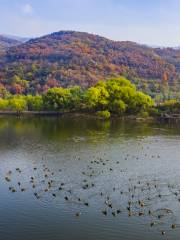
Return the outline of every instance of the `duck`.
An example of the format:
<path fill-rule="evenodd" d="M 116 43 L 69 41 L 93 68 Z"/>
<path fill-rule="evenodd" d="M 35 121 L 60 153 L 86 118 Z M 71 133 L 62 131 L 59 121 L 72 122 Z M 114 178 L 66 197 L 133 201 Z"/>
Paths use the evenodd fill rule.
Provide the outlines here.
<path fill-rule="evenodd" d="M 78 212 L 75 214 L 76 217 L 80 217 L 81 213 L 82 212 Z"/>
<path fill-rule="evenodd" d="M 128 214 L 129 218 L 130 217 L 133 215 L 131 211 L 129 211 Z"/>
<path fill-rule="evenodd" d="M 152 228 L 155 224 L 155 222 L 151 222 L 150 225 Z"/>
<path fill-rule="evenodd" d="M 145 214 L 143 212 L 139 212 L 139 216 L 143 216 Z"/>
<path fill-rule="evenodd" d="M 108 207 L 112 208 L 112 204 L 110 203 L 109 202 Z"/>
<path fill-rule="evenodd" d="M 176 227 L 176 224 L 172 224 L 171 227 L 173 229 L 177 228 Z"/>
<path fill-rule="evenodd" d="M 101 212 L 105 215 L 107 215 L 107 211 L 105 210 L 104 210 Z"/>
<path fill-rule="evenodd" d="M 34 195 L 38 200 L 40 197 L 35 191 Z"/>
<path fill-rule="evenodd" d="M 116 214 L 115 211 L 114 213 L 113 211 L 112 214 L 115 218 Z"/>
<path fill-rule="evenodd" d="M 14 189 L 13 187 L 11 190 L 12 193 L 15 193 L 16 191 L 15 187 Z"/>
<path fill-rule="evenodd" d="M 10 178 L 6 176 L 5 179 L 8 183 L 9 182 L 12 180 Z"/>

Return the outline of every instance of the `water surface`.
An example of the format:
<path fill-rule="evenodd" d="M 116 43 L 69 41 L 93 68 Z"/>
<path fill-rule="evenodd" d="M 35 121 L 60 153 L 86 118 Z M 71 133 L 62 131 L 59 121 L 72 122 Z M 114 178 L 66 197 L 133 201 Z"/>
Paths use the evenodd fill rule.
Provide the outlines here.
<path fill-rule="evenodd" d="M 12 117 L 0 117 L 0 194 L 0 239 L 13 240 L 72 240 L 76 239 L 81 240 L 112 240 L 121 239 L 126 240 L 155 239 L 179 239 L 180 233 L 180 126 L 169 124 L 139 123 L 116 120 L 103 122 L 95 119 L 67 118 L 25 118 L 19 119 Z"/>

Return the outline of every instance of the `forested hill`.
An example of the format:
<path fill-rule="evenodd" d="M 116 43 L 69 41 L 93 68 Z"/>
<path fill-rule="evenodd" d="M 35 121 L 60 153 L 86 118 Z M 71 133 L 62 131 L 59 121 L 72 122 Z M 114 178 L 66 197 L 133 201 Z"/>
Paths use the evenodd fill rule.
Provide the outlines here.
<path fill-rule="evenodd" d="M 0 35 L 0 51 L 2 51 L 8 49 L 10 47 L 20 45 L 22 42 L 18 40 L 11 38 L 6 37 L 2 35 Z"/>
<path fill-rule="evenodd" d="M 162 51 L 168 51 L 165 49 L 156 49 L 130 42 L 120 42 L 114 41 L 95 35 L 86 33 L 70 31 L 60 31 L 49 35 L 34 39 L 20 45 L 14 46 L 7 50 L 0 59 L 0 86 L 5 88 L 12 93 L 40 93 L 46 91 L 49 87 L 61 86 L 65 87 L 73 85 L 80 85 L 85 88 L 92 85 L 98 81 L 113 75 L 124 75 L 137 84 L 137 86 L 146 92 L 151 91 L 160 91 L 159 86 L 163 80 L 171 83 L 179 81 L 179 65 L 174 63 L 179 61 L 178 57 L 173 58 L 172 54 L 169 56 L 167 52 L 163 54 Z"/>

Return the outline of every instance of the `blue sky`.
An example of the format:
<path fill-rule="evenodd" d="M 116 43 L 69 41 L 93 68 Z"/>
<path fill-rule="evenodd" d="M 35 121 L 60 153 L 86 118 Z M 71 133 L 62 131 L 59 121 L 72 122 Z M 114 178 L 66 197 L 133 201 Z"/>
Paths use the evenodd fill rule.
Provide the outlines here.
<path fill-rule="evenodd" d="M 75 30 L 98 34 L 114 40 L 129 40 L 152 45 L 175 46 L 180 46 L 180 0 L 0 0 L 0 33 L 29 37 L 35 37 L 61 30 Z"/>

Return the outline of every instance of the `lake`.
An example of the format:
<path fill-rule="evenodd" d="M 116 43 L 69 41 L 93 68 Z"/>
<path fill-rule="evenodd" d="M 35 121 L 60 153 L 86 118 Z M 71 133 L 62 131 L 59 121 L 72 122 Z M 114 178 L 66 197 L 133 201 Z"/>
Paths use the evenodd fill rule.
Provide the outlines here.
<path fill-rule="evenodd" d="M 95 119 L 65 117 L 61 118 L 30 118 L 0 117 L 0 219 L 0 239 L 9 240 L 102 240 L 114 240 L 118 239 L 133 240 L 179 239 L 180 233 L 180 126 L 171 124 L 139 123 L 131 121 L 123 121 L 119 120 L 103 121 Z"/>

